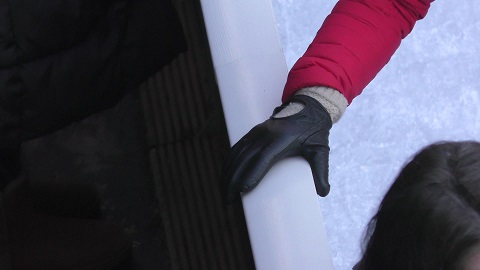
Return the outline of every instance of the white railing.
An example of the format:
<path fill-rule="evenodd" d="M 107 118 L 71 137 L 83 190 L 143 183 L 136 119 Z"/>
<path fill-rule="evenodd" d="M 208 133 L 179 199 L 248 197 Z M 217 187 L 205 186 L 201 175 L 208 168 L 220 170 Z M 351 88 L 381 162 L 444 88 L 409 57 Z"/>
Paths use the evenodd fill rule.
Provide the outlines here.
<path fill-rule="evenodd" d="M 287 75 L 287 68 L 276 26 L 271 0 L 201 0 L 202 8 L 214 66 L 223 106 L 230 142 L 235 143 L 255 125 L 267 119 L 275 106 L 279 105 L 282 91 Z M 329 270 L 333 269 L 333 263 L 324 227 L 320 208 L 309 166 L 307 162 L 300 158 L 291 158 L 277 163 L 254 190 L 242 196 L 245 214 L 257 270 L 273 270 L 290 269 L 307 270 L 314 269 Z"/>

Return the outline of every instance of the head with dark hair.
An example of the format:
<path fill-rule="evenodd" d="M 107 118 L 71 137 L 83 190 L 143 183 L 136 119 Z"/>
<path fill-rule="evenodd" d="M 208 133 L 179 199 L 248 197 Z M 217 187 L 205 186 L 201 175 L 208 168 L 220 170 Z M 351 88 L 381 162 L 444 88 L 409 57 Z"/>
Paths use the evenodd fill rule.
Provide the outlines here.
<path fill-rule="evenodd" d="M 480 143 L 469 141 L 465 142 L 444 142 L 431 145 L 420 151 L 401 171 L 382 201 L 377 213 L 372 219 L 368 227 L 365 242 L 363 258 L 356 269 L 367 270 L 399 270 L 420 269 L 425 270 L 476 269 L 480 268 L 471 268 L 474 260 L 480 266 Z"/>

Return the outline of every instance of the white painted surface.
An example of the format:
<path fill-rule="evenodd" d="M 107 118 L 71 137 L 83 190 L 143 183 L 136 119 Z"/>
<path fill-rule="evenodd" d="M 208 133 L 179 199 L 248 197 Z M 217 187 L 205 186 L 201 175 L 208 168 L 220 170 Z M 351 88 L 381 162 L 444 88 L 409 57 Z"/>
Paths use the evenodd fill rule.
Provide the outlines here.
<path fill-rule="evenodd" d="M 222 100 L 230 141 L 234 144 L 255 125 L 267 119 L 275 107 L 279 105 L 287 74 L 287 68 L 276 26 L 272 6 L 270 0 L 247 0 L 237 1 L 201 0 L 215 71 Z M 254 190 L 244 195 L 242 199 L 257 270 L 286 270 L 333 269 L 333 264 L 323 224 L 322 216 L 309 166 L 307 162 L 300 158 L 291 158 L 277 164 Z"/>

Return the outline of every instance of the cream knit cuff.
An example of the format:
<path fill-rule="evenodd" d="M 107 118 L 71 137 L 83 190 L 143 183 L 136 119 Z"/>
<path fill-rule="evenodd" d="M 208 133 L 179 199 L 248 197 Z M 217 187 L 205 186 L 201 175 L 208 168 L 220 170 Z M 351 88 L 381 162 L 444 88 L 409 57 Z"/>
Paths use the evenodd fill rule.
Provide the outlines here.
<path fill-rule="evenodd" d="M 295 95 L 305 95 L 313 98 L 320 102 L 330 115 L 332 123 L 336 123 L 340 119 L 348 105 L 348 102 L 344 96 L 338 91 L 332 88 L 321 86 L 316 87 L 312 87 L 304 88 L 296 92 Z M 292 115 L 299 112 L 304 108 L 303 104 L 292 102 L 281 111 L 274 115 L 275 118 L 280 118 Z"/>

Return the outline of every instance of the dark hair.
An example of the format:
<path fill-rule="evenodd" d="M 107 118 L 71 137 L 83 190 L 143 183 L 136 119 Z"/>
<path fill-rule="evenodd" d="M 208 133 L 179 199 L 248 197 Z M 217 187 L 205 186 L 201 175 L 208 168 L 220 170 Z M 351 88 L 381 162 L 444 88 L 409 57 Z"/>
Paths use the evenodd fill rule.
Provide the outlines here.
<path fill-rule="evenodd" d="M 366 234 L 363 256 L 356 269 L 369 270 L 398 270 L 420 269 L 424 270 L 461 269 L 462 260 L 465 254 L 480 243 L 480 143 L 469 141 L 463 142 L 443 142 L 430 145 L 420 151 L 413 158 L 401 171 L 382 201 L 378 211 L 369 224 Z"/>

